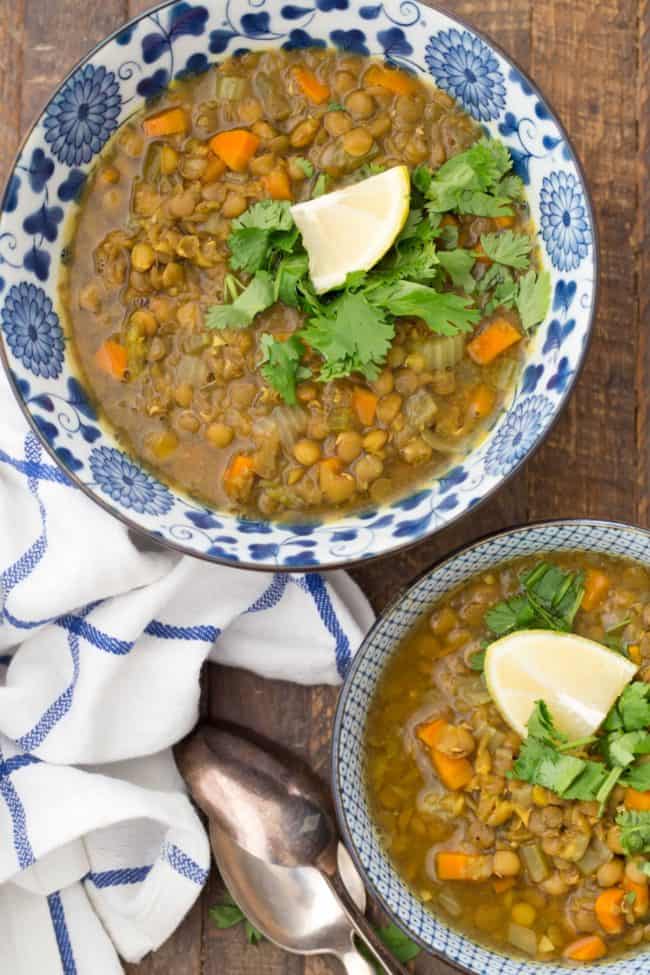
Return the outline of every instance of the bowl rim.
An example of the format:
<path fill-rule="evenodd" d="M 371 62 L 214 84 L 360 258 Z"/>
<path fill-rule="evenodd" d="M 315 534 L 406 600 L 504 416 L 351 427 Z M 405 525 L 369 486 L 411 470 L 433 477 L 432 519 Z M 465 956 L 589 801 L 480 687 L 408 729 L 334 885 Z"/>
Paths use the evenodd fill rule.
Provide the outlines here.
<path fill-rule="evenodd" d="M 409 541 L 397 543 L 377 553 L 363 557 L 350 557 L 320 565 L 272 565 L 211 555 L 156 534 L 153 530 L 145 528 L 81 480 L 77 473 L 67 468 L 36 423 L 23 398 L 10 366 L 4 333 L 0 328 L 0 361 L 14 397 L 31 430 L 54 463 L 77 488 L 132 532 L 165 549 L 210 563 L 251 571 L 287 574 L 325 572 L 361 566 L 411 549 L 469 516 L 499 492 L 503 490 L 537 452 L 553 431 L 565 411 L 575 387 L 582 374 L 594 336 L 596 320 L 602 294 L 600 275 L 601 263 L 599 226 L 590 187 L 582 161 L 568 132 L 551 102 L 514 57 L 489 35 L 435 0 L 430 4 L 414 0 L 417 6 L 442 14 L 480 39 L 484 44 L 498 52 L 505 61 L 518 71 L 536 96 L 546 107 L 553 122 L 562 136 L 580 177 L 592 234 L 593 291 L 585 337 L 575 371 L 569 378 L 555 413 L 543 434 L 519 461 L 471 506 L 457 513 L 442 524 Z M 51 92 L 29 124 L 11 160 L 0 196 L 0 217 L 3 212 L 12 177 L 23 151 L 52 101 L 79 69 L 123 32 L 137 25 L 144 19 L 175 5 L 179 0 L 163 0 L 122 23 L 79 58 Z M 283 522 L 255 519 L 265 524 L 281 526 Z M 142 466 L 140 460 L 129 455 L 138 466 Z M 333 525 L 338 523 L 335 519 L 325 519 Z M 345 518 L 339 524 L 345 527 Z M 221 509 L 209 508 L 217 513 Z"/>
<path fill-rule="evenodd" d="M 475 975 L 474 971 L 464 966 L 439 949 L 433 948 L 409 927 L 389 906 L 370 878 L 354 844 L 341 797 L 341 786 L 338 760 L 345 705 L 365 653 L 377 629 L 419 585 L 428 575 L 441 569 L 461 555 L 472 551 L 491 541 L 508 536 L 520 535 L 539 528 L 556 526 L 567 528 L 582 526 L 611 529 L 624 532 L 630 531 L 643 534 L 650 540 L 650 530 L 639 525 L 611 520 L 585 517 L 581 518 L 552 518 L 517 524 L 511 527 L 487 532 L 471 542 L 459 545 L 417 574 L 381 611 L 364 637 L 353 658 L 340 690 L 334 716 L 330 754 L 330 780 L 337 823 L 345 846 L 372 897 L 395 924 L 428 955 L 438 958 L 463 975 Z M 458 936 L 485 950 L 483 946 L 449 924 Z M 650 958 L 650 946 L 645 952 Z M 507 959 L 512 956 L 502 955 Z"/>

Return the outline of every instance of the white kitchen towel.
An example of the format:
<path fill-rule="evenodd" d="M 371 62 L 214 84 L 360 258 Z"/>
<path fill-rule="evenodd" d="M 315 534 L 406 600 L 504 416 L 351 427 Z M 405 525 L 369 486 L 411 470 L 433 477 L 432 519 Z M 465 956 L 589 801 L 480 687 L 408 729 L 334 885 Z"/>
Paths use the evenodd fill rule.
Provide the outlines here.
<path fill-rule="evenodd" d="M 0 972 L 10 975 L 109 975 L 123 971 L 118 956 L 136 962 L 167 939 L 196 899 L 209 869 L 209 846 L 201 824 L 184 791 L 170 748 L 198 719 L 199 671 L 206 658 L 303 683 L 338 683 L 373 616 L 367 602 L 346 573 L 291 575 L 252 572 L 212 565 L 165 551 L 138 548 L 124 527 L 69 483 L 28 428 L 3 377 L 0 381 L 0 839 Z"/>

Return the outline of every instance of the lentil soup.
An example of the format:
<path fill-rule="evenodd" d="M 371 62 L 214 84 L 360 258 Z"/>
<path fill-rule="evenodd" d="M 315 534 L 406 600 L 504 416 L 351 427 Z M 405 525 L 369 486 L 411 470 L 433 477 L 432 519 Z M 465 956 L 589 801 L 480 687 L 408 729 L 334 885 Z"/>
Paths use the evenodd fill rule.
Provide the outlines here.
<path fill-rule="evenodd" d="M 434 183 L 455 158 L 477 146 L 482 130 L 447 94 L 404 73 L 359 56 L 327 50 L 249 52 L 173 87 L 119 130 L 87 184 L 60 287 L 81 367 L 100 409 L 124 446 L 163 478 L 214 507 L 258 518 L 307 517 L 389 500 L 441 471 L 478 442 L 509 398 L 532 327 L 545 316 L 544 297 L 532 312 L 521 278 L 545 291 L 525 198 L 505 148 L 492 139 L 490 165 L 443 203 Z M 295 247 L 288 260 L 302 260 L 295 237 L 275 233 L 292 205 L 398 165 L 406 165 L 414 176 L 410 215 L 396 245 L 379 266 L 384 282 L 401 270 L 449 308 L 438 322 L 405 312 L 377 313 L 388 338 L 371 363 L 324 369 L 315 329 L 296 338 L 317 298 L 304 279 L 291 295 L 283 289 L 281 248 Z M 239 316 L 254 284 L 250 252 L 236 264 L 233 231 L 248 244 L 278 240 L 267 282 L 275 278 L 276 300 L 256 314 L 247 302 L 248 327 L 210 327 L 210 309 L 231 304 Z M 367 304 L 365 294 L 351 286 L 343 297 Z M 268 200 L 275 210 L 254 210 Z"/>
<path fill-rule="evenodd" d="M 650 741 L 650 571 L 638 564 L 618 558 L 576 552 L 530 557 L 503 564 L 470 579 L 435 605 L 404 639 L 387 664 L 370 706 L 366 729 L 366 785 L 370 811 L 386 851 L 397 872 L 430 910 L 474 940 L 498 951 L 544 961 L 585 962 L 619 954 L 650 943 L 648 884 L 650 873 L 650 779 L 647 752 Z M 494 637 L 504 605 L 520 613 L 531 583 L 541 575 L 555 576 L 564 594 L 575 586 L 572 631 L 626 656 L 639 669 L 596 735 L 570 744 L 552 732 L 542 741 L 540 727 L 529 722 L 525 741 L 511 729 L 493 703 L 481 670 L 486 646 Z M 571 770 L 563 782 L 529 759 L 534 750 L 548 757 L 552 773 Z M 620 735 L 633 746 L 629 756 L 619 754 Z M 541 710 L 541 723 L 552 730 L 552 719 Z"/>

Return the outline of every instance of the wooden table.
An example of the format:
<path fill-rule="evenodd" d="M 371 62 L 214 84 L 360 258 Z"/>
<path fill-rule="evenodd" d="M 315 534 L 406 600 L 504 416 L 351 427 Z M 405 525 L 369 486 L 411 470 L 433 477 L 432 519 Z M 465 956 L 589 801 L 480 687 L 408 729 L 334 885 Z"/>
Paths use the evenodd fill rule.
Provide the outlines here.
<path fill-rule="evenodd" d="M 582 377 L 569 405 L 547 442 L 507 487 L 466 520 L 404 554 L 371 564 L 353 574 L 378 609 L 410 578 L 450 550 L 489 531 L 527 521 L 564 516 L 594 516 L 649 525 L 648 486 L 650 475 L 650 394 L 650 288 L 643 287 L 650 265 L 648 232 L 650 136 L 650 2 L 640 0 L 447 0 L 447 6 L 495 38 L 537 81 L 564 122 L 585 165 L 596 206 L 601 235 L 601 300 L 594 341 Z M 19 140 L 65 73 L 89 48 L 127 19 L 150 5 L 146 0 L 0 0 L 0 179 L 4 178 Z M 211 668 L 206 681 L 206 707 L 210 714 L 245 720 L 256 729 L 303 754 L 323 775 L 327 774 L 329 741 L 336 691 L 326 687 L 304 688 L 278 682 L 265 682 L 247 673 Z M 127 967 L 130 975 L 309 975 L 336 971 L 335 963 L 287 956 L 267 943 L 255 948 L 246 945 L 241 927 L 225 932 L 216 930 L 206 912 L 223 891 L 215 871 L 206 890 L 173 938 L 143 964 Z M 421 955 L 413 968 L 421 975 L 442 975 L 451 969 Z"/>

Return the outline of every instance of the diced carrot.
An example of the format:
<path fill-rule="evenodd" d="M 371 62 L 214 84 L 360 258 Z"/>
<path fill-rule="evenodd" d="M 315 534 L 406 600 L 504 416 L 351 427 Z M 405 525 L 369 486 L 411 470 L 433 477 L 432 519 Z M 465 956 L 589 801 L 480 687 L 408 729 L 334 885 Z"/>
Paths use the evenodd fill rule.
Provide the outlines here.
<path fill-rule="evenodd" d="M 595 913 L 600 924 L 605 931 L 610 934 L 618 934 L 622 932 L 625 925 L 622 907 L 625 894 L 624 889 L 617 887 L 613 887 L 605 890 L 599 895 L 595 902 Z"/>
<path fill-rule="evenodd" d="M 313 72 L 304 67 L 295 67 L 293 74 L 303 94 L 311 101 L 316 104 L 321 104 L 327 100 L 330 96 L 330 90 L 328 86 L 321 82 Z"/>
<path fill-rule="evenodd" d="M 511 889 L 515 884 L 515 877 L 504 877 L 502 878 L 498 878 L 494 880 L 492 885 L 495 893 L 499 894 L 504 893 Z"/>
<path fill-rule="evenodd" d="M 491 413 L 494 407 L 496 399 L 496 394 L 490 387 L 483 383 L 480 383 L 473 387 L 470 393 L 467 409 L 471 418 L 475 420 L 483 419 Z"/>
<path fill-rule="evenodd" d="M 188 119 L 187 114 L 183 108 L 177 106 L 166 109 L 154 115 L 150 116 L 143 121 L 143 129 L 148 138 L 157 138 L 177 134 L 181 134 L 186 132 L 188 128 Z"/>
<path fill-rule="evenodd" d="M 505 318 L 498 318 L 493 321 L 468 343 L 467 351 L 473 361 L 480 365 L 486 365 L 490 363 L 512 345 L 520 341 L 522 337 L 519 331 Z"/>
<path fill-rule="evenodd" d="M 628 787 L 625 792 L 624 803 L 628 810 L 641 811 L 650 811 L 650 791 L 641 791 Z"/>
<path fill-rule="evenodd" d="M 639 664 L 641 663 L 641 655 L 640 646 L 637 644 L 629 644 L 627 650 L 628 654 L 630 658 L 634 663 Z"/>
<path fill-rule="evenodd" d="M 209 144 L 213 153 L 221 159 L 229 169 L 238 172 L 244 171 L 260 144 L 260 138 L 250 131 L 242 129 L 235 129 L 222 132 L 212 137 Z"/>
<path fill-rule="evenodd" d="M 444 718 L 437 718 L 432 721 L 418 726 L 416 732 L 417 738 L 430 748 L 434 749 L 438 743 L 441 733 L 448 723 Z"/>
<path fill-rule="evenodd" d="M 563 953 L 564 957 L 570 960 L 586 962 L 597 960 L 606 956 L 607 952 L 607 948 L 605 943 L 601 937 L 597 935 L 589 935 L 571 942 L 565 949 Z"/>
<path fill-rule="evenodd" d="M 293 198 L 289 178 L 285 170 L 277 168 L 262 178 L 263 184 L 270 198 L 276 200 L 292 200 Z"/>
<path fill-rule="evenodd" d="M 452 226 L 458 227 L 458 219 L 452 214 L 447 213 L 442 216 L 441 227 Z"/>
<path fill-rule="evenodd" d="M 492 264 L 492 260 L 488 257 L 481 243 L 479 243 L 475 248 L 473 253 L 477 262 L 482 263 L 489 265 Z"/>
<path fill-rule="evenodd" d="M 405 95 L 411 94 L 416 90 L 417 84 L 414 78 L 404 72 L 376 64 L 371 66 L 367 71 L 364 78 L 364 83 L 368 85 L 378 85 L 396 94 Z"/>
<path fill-rule="evenodd" d="M 649 908 L 649 890 L 647 882 L 641 883 L 633 881 L 625 876 L 623 882 L 623 887 L 626 894 L 631 893 L 635 894 L 632 905 L 632 910 L 636 917 L 641 918 L 647 915 Z"/>
<path fill-rule="evenodd" d="M 126 372 L 128 364 L 127 353 L 123 346 L 119 343 L 112 340 L 106 340 L 99 347 L 96 353 L 96 362 L 100 369 L 110 375 L 115 379 L 122 380 Z"/>
<path fill-rule="evenodd" d="M 378 400 L 377 395 L 369 390 L 359 387 L 355 387 L 352 396 L 352 405 L 360 421 L 363 426 L 370 426 L 374 422 Z"/>
<path fill-rule="evenodd" d="M 433 721 L 419 726 L 416 732 L 418 738 L 430 748 L 432 760 L 436 771 L 443 784 L 450 790 L 457 790 L 461 789 L 470 782 L 474 774 L 473 765 L 465 758 L 453 758 L 438 750 L 437 744 L 443 731 L 449 723 L 443 719 L 436 719 Z"/>
<path fill-rule="evenodd" d="M 204 183 L 211 183 L 217 181 L 223 174 L 227 168 L 224 161 L 211 152 L 208 157 L 206 166 L 201 176 L 201 181 Z"/>
<path fill-rule="evenodd" d="M 250 456 L 243 454 L 236 454 L 230 461 L 223 477 L 224 488 L 230 497 L 240 497 L 247 494 L 247 490 L 253 479 L 254 475 L 254 464 L 253 460 Z"/>
<path fill-rule="evenodd" d="M 436 854 L 436 873 L 439 880 L 449 880 L 472 881 L 485 880 L 489 872 L 488 858 L 484 855 L 459 852 L 447 852 L 441 851 Z"/>
<path fill-rule="evenodd" d="M 499 216 L 494 219 L 496 226 L 502 229 L 512 228 L 515 223 L 515 217 L 511 215 L 505 216 Z"/>
<path fill-rule="evenodd" d="M 585 578 L 585 591 L 580 608 L 586 611 L 590 611 L 596 608 L 603 601 L 609 590 L 610 586 L 610 580 L 606 573 L 598 569 L 588 569 Z"/>

